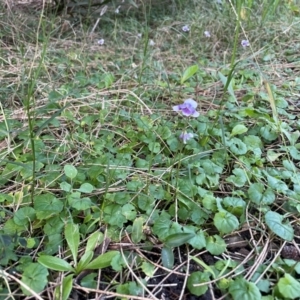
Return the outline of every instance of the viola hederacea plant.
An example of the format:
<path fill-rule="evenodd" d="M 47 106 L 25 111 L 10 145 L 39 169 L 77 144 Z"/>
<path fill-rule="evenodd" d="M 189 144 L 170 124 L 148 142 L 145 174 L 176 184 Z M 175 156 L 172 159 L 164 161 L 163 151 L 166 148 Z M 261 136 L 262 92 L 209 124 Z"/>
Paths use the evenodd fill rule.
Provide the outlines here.
<path fill-rule="evenodd" d="M 211 35 L 209 31 L 204 31 L 204 35 L 209 38 L 210 36 L 211 38 Z"/>
<path fill-rule="evenodd" d="M 179 137 L 183 142 L 185 144 L 186 144 L 188 140 L 192 139 L 194 136 L 194 134 L 192 133 L 188 133 L 185 131 L 181 133 Z"/>
<path fill-rule="evenodd" d="M 183 116 L 192 117 L 197 117 L 199 116 L 199 112 L 196 111 L 197 106 L 197 102 L 194 100 L 190 98 L 188 99 L 186 99 L 183 104 L 178 104 L 180 105 L 173 106 L 173 110 L 177 112 L 181 112 Z M 183 142 L 184 144 L 188 143 L 186 142 L 195 136 L 194 135 L 193 133 L 188 133 L 185 131 L 183 131 L 180 135 L 179 137 Z"/>
<path fill-rule="evenodd" d="M 185 32 L 189 32 L 190 30 L 190 29 L 189 25 L 185 25 L 182 27 L 182 31 Z"/>
<path fill-rule="evenodd" d="M 250 46 L 250 44 L 248 40 L 242 40 L 241 43 L 242 47 L 245 48 Z"/>
<path fill-rule="evenodd" d="M 184 116 L 191 117 L 197 117 L 199 116 L 199 112 L 196 111 L 197 105 L 196 101 L 190 98 L 184 101 L 184 103 L 179 105 L 173 106 L 173 110 L 177 112 L 181 112 Z"/>

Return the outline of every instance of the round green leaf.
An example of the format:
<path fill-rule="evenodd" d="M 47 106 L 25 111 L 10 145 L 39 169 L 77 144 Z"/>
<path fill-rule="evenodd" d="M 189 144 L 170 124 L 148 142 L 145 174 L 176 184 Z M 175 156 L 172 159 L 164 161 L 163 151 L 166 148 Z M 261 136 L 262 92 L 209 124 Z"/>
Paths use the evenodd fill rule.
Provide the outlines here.
<path fill-rule="evenodd" d="M 78 190 L 79 191 L 83 193 L 91 193 L 94 189 L 93 185 L 92 185 L 88 183 L 83 183 Z"/>
<path fill-rule="evenodd" d="M 76 168 L 72 165 L 65 165 L 64 167 L 64 171 L 66 176 L 71 179 L 74 179 L 76 176 L 78 172 Z"/>
<path fill-rule="evenodd" d="M 51 213 L 51 212 L 58 213 L 62 211 L 64 205 L 62 200 L 57 199 L 54 195 L 49 193 L 44 193 L 46 194 L 41 194 L 35 197 L 34 200 L 34 207 L 38 215 L 39 212 L 48 212 L 48 215 L 52 214 Z"/>
<path fill-rule="evenodd" d="M 14 215 L 14 220 L 15 224 L 19 226 L 26 225 L 31 221 L 33 221 L 35 218 L 35 212 L 34 208 L 27 206 L 28 207 L 23 207 L 19 209 L 18 210 Z"/>
<path fill-rule="evenodd" d="M 292 241 L 294 237 L 294 232 L 293 228 L 289 222 L 283 223 L 282 224 L 283 216 L 276 212 L 270 211 L 268 211 L 265 215 L 265 219 L 266 223 L 271 231 L 272 231 L 277 235 L 283 239 L 287 241 Z"/>
<path fill-rule="evenodd" d="M 253 183 L 255 184 L 251 184 L 248 190 L 248 193 L 250 200 L 256 204 L 260 204 L 263 195 L 262 194 L 264 190 L 264 185 L 261 183 Z"/>
<path fill-rule="evenodd" d="M 43 266 L 38 263 L 31 263 L 27 265 L 26 266 L 22 275 L 22 282 L 27 286 L 37 293 L 42 292 L 48 282 L 47 278 L 48 274 L 48 270 Z M 21 286 L 21 288 L 24 294 L 28 296 L 32 294 L 23 286 Z"/>
<path fill-rule="evenodd" d="M 242 134 L 248 131 L 248 129 L 245 125 L 241 124 L 236 125 L 233 129 L 232 128 L 231 136 L 233 136 L 237 135 Z"/>
<path fill-rule="evenodd" d="M 209 236 L 206 240 L 206 249 L 213 255 L 219 255 L 223 253 L 226 249 L 226 245 L 227 246 L 225 242 L 220 236 L 216 235 L 212 236 Z"/>
<path fill-rule="evenodd" d="M 229 292 L 232 296 L 234 300 L 256 300 L 261 299 L 261 294 L 258 288 L 255 284 L 251 282 L 247 282 L 244 278 L 238 278 L 231 283 L 229 288 Z"/>
<path fill-rule="evenodd" d="M 61 190 L 65 191 L 66 192 L 71 192 L 72 188 L 72 187 L 73 186 L 68 183 L 64 181 L 65 182 L 61 182 L 60 185 Z"/>
<path fill-rule="evenodd" d="M 221 234 L 227 234 L 232 232 L 239 227 L 239 222 L 237 218 L 232 214 L 224 210 L 215 214 L 214 220 L 214 224 Z"/>
<path fill-rule="evenodd" d="M 239 187 L 243 187 L 247 181 L 247 176 L 245 170 L 240 168 L 236 168 L 233 170 L 233 174 L 235 174 L 230 176 L 225 180 L 228 182 L 232 183 L 236 186 Z"/>
<path fill-rule="evenodd" d="M 205 273 L 198 271 L 199 272 L 195 272 L 190 275 L 187 282 L 187 286 L 190 292 L 195 295 L 198 296 L 204 295 L 208 289 L 208 285 L 195 286 L 193 285 L 198 284 L 208 282 L 210 281 L 209 274 L 205 272 Z"/>
<path fill-rule="evenodd" d="M 149 277 L 150 277 L 150 278 L 154 276 L 155 272 L 156 266 L 148 262 L 143 262 L 141 268 L 144 273 Z"/>
<path fill-rule="evenodd" d="M 278 287 L 279 291 L 284 297 L 284 298 L 291 299 L 299 299 L 300 297 L 300 284 L 298 280 L 297 280 L 289 274 L 286 273 L 283 278 L 280 279 L 278 283 Z"/>
<path fill-rule="evenodd" d="M 152 152 L 156 154 L 160 152 L 160 144 L 157 142 L 150 142 L 148 146 L 149 150 Z"/>
<path fill-rule="evenodd" d="M 230 149 L 233 153 L 233 154 L 238 155 L 242 155 L 246 153 L 247 152 L 247 148 L 246 144 L 241 141 L 241 140 L 237 138 L 233 138 L 232 140 L 231 138 Z"/>

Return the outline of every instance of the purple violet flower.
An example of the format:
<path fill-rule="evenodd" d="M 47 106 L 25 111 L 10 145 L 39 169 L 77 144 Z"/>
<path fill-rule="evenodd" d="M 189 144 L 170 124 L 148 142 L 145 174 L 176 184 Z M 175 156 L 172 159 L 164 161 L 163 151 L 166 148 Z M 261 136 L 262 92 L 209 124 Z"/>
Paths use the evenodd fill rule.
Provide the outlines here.
<path fill-rule="evenodd" d="M 194 134 L 192 133 L 182 132 L 179 137 L 183 142 L 185 145 L 187 142 L 187 141 L 194 137 Z"/>
<path fill-rule="evenodd" d="M 245 48 L 249 46 L 250 46 L 250 44 L 248 40 L 242 40 L 241 43 L 242 47 Z"/>
<path fill-rule="evenodd" d="M 185 32 L 189 32 L 190 30 L 190 29 L 189 25 L 185 25 L 182 27 L 182 31 Z"/>
<path fill-rule="evenodd" d="M 104 39 L 100 39 L 97 41 L 98 45 L 104 45 L 104 41 L 105 43 Z"/>
<path fill-rule="evenodd" d="M 211 38 L 211 35 L 209 31 L 204 31 L 204 35 L 209 38 L 210 36 Z"/>
<path fill-rule="evenodd" d="M 189 98 L 184 101 L 184 103 L 179 105 L 173 106 L 173 110 L 181 112 L 184 116 L 188 116 L 197 117 L 199 116 L 199 112 L 196 111 L 197 103 L 193 99 Z"/>

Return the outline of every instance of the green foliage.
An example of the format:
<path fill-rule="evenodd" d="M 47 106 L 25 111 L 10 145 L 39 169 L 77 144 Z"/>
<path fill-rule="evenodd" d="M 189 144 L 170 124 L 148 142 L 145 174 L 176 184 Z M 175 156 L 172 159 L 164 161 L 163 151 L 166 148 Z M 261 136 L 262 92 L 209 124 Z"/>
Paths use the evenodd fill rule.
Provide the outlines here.
<path fill-rule="evenodd" d="M 279 291 L 282 297 L 289 299 L 296 299 L 300 297 L 300 285 L 299 281 L 294 278 L 289 274 L 285 274 L 284 277 L 280 278 L 277 285 Z"/>
<path fill-rule="evenodd" d="M 267 225 L 268 225 L 269 229 L 284 240 L 288 241 L 292 241 L 294 237 L 294 231 L 292 225 L 287 221 L 283 223 L 283 221 L 282 223 L 284 217 L 278 213 L 273 211 L 268 211 L 265 216 L 265 220 Z"/>
<path fill-rule="evenodd" d="M 90 14 L 86 23 L 71 22 L 72 30 L 65 32 L 65 25 L 47 16 L 28 26 L 2 12 L 0 35 L 9 52 L 0 49 L 0 68 L 3 72 L 0 98 L 0 205 L 0 267 L 22 281 L 23 286 L 8 277 L 0 282 L 1 293 L 9 295 L 21 289 L 23 294 L 30 296 L 28 288 L 46 298 L 50 292 L 57 299 L 70 299 L 72 290 L 80 286 L 99 290 L 99 284 L 111 293 L 151 298 L 149 291 L 161 297 L 157 289 L 167 276 L 159 266 L 176 271 L 170 278 L 176 278 L 178 272 L 189 274 L 185 294 L 190 293 L 200 297 L 207 292 L 209 282 L 214 296 L 238 299 L 300 298 L 298 279 L 300 268 L 296 260 L 282 259 L 284 251 L 295 255 L 293 245 L 285 244 L 280 256 L 272 247 L 276 261 L 265 255 L 265 240 L 270 239 L 274 245 L 293 241 L 298 230 L 296 221 L 300 210 L 300 174 L 298 169 L 300 156 L 300 123 L 297 118 L 300 77 L 295 66 L 299 62 L 297 37 L 300 27 L 292 18 L 300 13 L 292 1 L 254 1 L 250 0 L 224 1 L 193 1 L 186 6 L 182 0 L 158 2 L 158 9 L 142 4 L 136 11 L 111 2 L 97 23 Z M 172 106 L 194 97 L 200 115 L 196 118 L 172 111 Z M 86 29 L 99 22 L 105 43 L 101 45 L 90 39 L 87 46 Z M 254 253 L 245 260 L 237 261 L 236 253 L 246 250 Z M 193 133 L 193 138 L 183 143 L 181 133 Z M 241 39 L 249 39 L 251 47 L 241 47 Z M 94 27 L 88 37 L 97 36 L 99 27 Z M 181 30 L 184 24 L 189 25 L 188 33 Z M 172 8 L 172 18 L 164 14 Z M 278 62 L 289 62 L 279 69 Z M 204 36 L 203 30 L 210 32 L 211 37 Z"/>
<path fill-rule="evenodd" d="M 189 276 L 187 284 L 188 288 L 193 295 L 200 296 L 204 294 L 205 294 L 208 289 L 208 284 L 204 284 L 199 286 L 194 286 L 195 284 L 199 284 L 207 282 L 210 280 L 209 275 L 208 273 L 204 272 L 194 272 Z"/>
<path fill-rule="evenodd" d="M 233 232 L 234 230 L 238 228 L 239 224 L 237 217 L 230 213 L 224 210 L 221 211 L 215 214 L 214 219 L 214 224 L 221 234 L 225 234 Z"/>
<path fill-rule="evenodd" d="M 46 255 L 43 255 L 39 257 L 38 260 L 39 263 L 47 268 L 57 271 L 74 271 L 74 270 L 69 263 L 64 260 L 60 258 L 50 256 Z"/>
<path fill-rule="evenodd" d="M 230 284 L 229 291 L 234 300 L 239 299 L 246 299 L 248 300 L 261 299 L 261 294 L 259 290 L 254 283 L 250 282 L 247 282 L 245 279 L 241 278 L 237 278 Z"/>
<path fill-rule="evenodd" d="M 24 271 L 22 275 L 22 281 L 25 285 L 26 286 L 21 286 L 23 294 L 28 296 L 31 295 L 30 291 L 24 287 L 27 286 L 34 291 L 34 292 L 39 293 L 44 289 L 48 282 L 47 277 L 49 273 L 45 267 L 37 263 L 29 263 L 24 269 Z"/>

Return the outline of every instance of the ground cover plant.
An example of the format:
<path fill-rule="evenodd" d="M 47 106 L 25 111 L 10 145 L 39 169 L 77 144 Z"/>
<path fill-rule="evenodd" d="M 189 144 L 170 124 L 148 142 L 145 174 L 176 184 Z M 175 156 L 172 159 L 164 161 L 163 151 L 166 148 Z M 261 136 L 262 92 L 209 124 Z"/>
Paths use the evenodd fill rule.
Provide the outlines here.
<path fill-rule="evenodd" d="M 0 2 L 0 216 L 0 299 L 289 299 L 300 299 L 300 254 L 299 243 L 300 177 L 299 108 L 300 80 L 299 1 L 219 1 L 189 0 L 110 2 L 92 11 L 82 6 L 58 12 L 45 12 L 45 5 L 33 6 L 4 1 Z"/>

